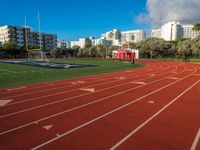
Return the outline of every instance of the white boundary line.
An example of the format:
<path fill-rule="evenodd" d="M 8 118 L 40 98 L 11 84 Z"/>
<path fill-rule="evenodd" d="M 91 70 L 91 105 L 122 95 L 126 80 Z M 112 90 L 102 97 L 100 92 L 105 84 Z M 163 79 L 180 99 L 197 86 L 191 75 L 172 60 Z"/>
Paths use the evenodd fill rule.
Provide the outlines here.
<path fill-rule="evenodd" d="M 127 140 L 132 136 L 146 125 L 152 120 L 156 117 L 166 109 L 170 106 L 182 96 L 195 86 L 197 84 L 200 82 L 200 80 L 199 80 L 193 84 L 183 92 L 175 98 L 169 103 L 164 107 L 161 109 L 156 113 L 148 119 L 135 129 L 126 136 L 121 140 L 115 144 L 115 145 L 110 148 L 110 150 L 114 150 Z"/>
<path fill-rule="evenodd" d="M 74 128 L 62 134 L 61 133 L 59 137 L 57 137 L 53 138 L 33 148 L 30 150 L 35 150 L 40 148 L 59 139 L 67 135 L 80 129 L 81 128 L 82 128 L 94 122 L 111 114 L 128 106 L 134 103 L 139 101 L 144 98 L 149 96 L 150 95 L 151 95 L 165 88 L 170 86 L 171 85 L 175 83 L 173 83 L 170 84 L 156 90 L 141 97 L 131 102 L 126 104 L 111 111 L 92 120 Z M 200 82 L 200 81 L 199 79 L 196 83 L 191 86 L 177 97 L 175 98 L 176 100 L 180 97 L 189 90 L 195 85 L 199 82 Z M 156 116 L 161 112 L 168 107 L 168 105 L 171 105 L 175 100 L 172 101 L 167 105 L 162 109 L 159 112 Z M 148 119 L 145 124 L 147 124 L 151 119 L 150 120 Z M 110 149 L 112 150 L 116 148 L 115 146 Z M 187 77 L 191 76 L 192 75 L 188 75 Z M 155 116 L 152 118 L 151 116 L 152 120 Z M 145 125 L 141 124 L 143 125 L 142 127 Z M 120 142 L 119 146 L 121 144 Z M 176 83 L 177 81 L 174 82 Z"/>
<path fill-rule="evenodd" d="M 17 72 L 4 69 L 0 69 L 0 70 L 5 71 L 11 73 L 19 73 Z"/>
<path fill-rule="evenodd" d="M 200 127 L 195 138 L 192 145 L 190 150 L 196 150 L 196 148 L 198 144 L 198 142 L 200 138 Z"/>

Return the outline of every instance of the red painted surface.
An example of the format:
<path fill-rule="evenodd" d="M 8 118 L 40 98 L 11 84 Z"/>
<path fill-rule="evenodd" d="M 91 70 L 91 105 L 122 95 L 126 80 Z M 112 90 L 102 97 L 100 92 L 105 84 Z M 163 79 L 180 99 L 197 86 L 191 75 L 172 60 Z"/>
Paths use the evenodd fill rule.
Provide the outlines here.
<path fill-rule="evenodd" d="M 41 149 L 109 149 L 133 131 L 163 108 L 192 85 L 200 80 L 200 64 L 152 61 L 142 61 L 148 65 L 146 67 L 133 70 L 99 75 L 46 83 L 27 85 L 25 89 L 21 89 L 10 91 L 4 89 L 0 90 L 0 95 L 1 99 L 13 99 L 13 101 L 7 105 L 0 108 L 0 149 L 30 149 L 41 145 Z M 190 149 L 200 126 L 200 113 L 199 104 L 200 82 L 185 93 L 179 97 L 176 101 L 138 130 L 120 145 L 116 148 L 123 149 Z M 95 88 L 94 93 L 81 90 L 79 88 Z M 43 126 L 48 126 L 53 125 L 49 130 L 44 129 Z M 200 144 L 198 142 L 197 150 Z"/>

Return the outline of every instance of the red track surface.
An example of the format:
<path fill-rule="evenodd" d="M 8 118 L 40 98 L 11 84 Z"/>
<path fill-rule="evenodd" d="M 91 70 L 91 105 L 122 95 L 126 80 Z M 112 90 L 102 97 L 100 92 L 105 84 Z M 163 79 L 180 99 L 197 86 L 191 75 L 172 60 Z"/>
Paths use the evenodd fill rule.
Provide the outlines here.
<path fill-rule="evenodd" d="M 118 72 L 65 80 L 24 86 L 11 89 L 0 89 L 0 100 L 12 100 L 10 103 L 0 108 L 0 150 L 19 149 L 96 149 L 168 149 L 200 149 L 200 108 L 200 64 L 172 62 L 148 61 L 144 61 L 147 67 L 122 72 Z M 86 91 L 82 89 L 89 89 L 92 91 Z"/>

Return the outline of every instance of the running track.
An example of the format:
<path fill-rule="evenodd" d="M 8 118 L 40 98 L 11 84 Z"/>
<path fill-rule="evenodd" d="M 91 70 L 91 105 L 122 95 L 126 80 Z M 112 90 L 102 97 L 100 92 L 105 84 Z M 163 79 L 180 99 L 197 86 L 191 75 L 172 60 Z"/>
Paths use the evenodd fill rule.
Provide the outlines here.
<path fill-rule="evenodd" d="M 15 149 L 19 150 L 30 149 L 57 149 L 112 149 L 110 150 L 119 149 L 153 149 L 165 149 L 196 150 L 200 149 L 200 64 L 173 62 L 149 61 L 141 61 L 147 65 L 142 68 L 120 72 L 110 73 L 65 80 L 49 82 L 24 86 L 10 89 L 0 89 L 0 101 L 7 100 L 10 102 L 0 108 L 0 150 L 6 150 Z"/>

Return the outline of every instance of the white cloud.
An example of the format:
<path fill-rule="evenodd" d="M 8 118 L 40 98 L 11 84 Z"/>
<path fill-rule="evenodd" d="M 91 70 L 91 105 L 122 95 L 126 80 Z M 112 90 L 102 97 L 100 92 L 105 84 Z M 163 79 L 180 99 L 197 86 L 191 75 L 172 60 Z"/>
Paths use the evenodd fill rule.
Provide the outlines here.
<path fill-rule="evenodd" d="M 200 22 L 200 1 L 198 0 L 147 0 L 147 4 L 146 5 L 147 13 L 141 13 L 139 16 L 138 15 L 136 20 L 139 22 L 147 23 L 145 22 L 148 21 L 154 24 L 155 25 L 159 25 L 169 21 L 179 21 L 182 23 L 189 23 L 194 24 L 192 23 Z"/>

